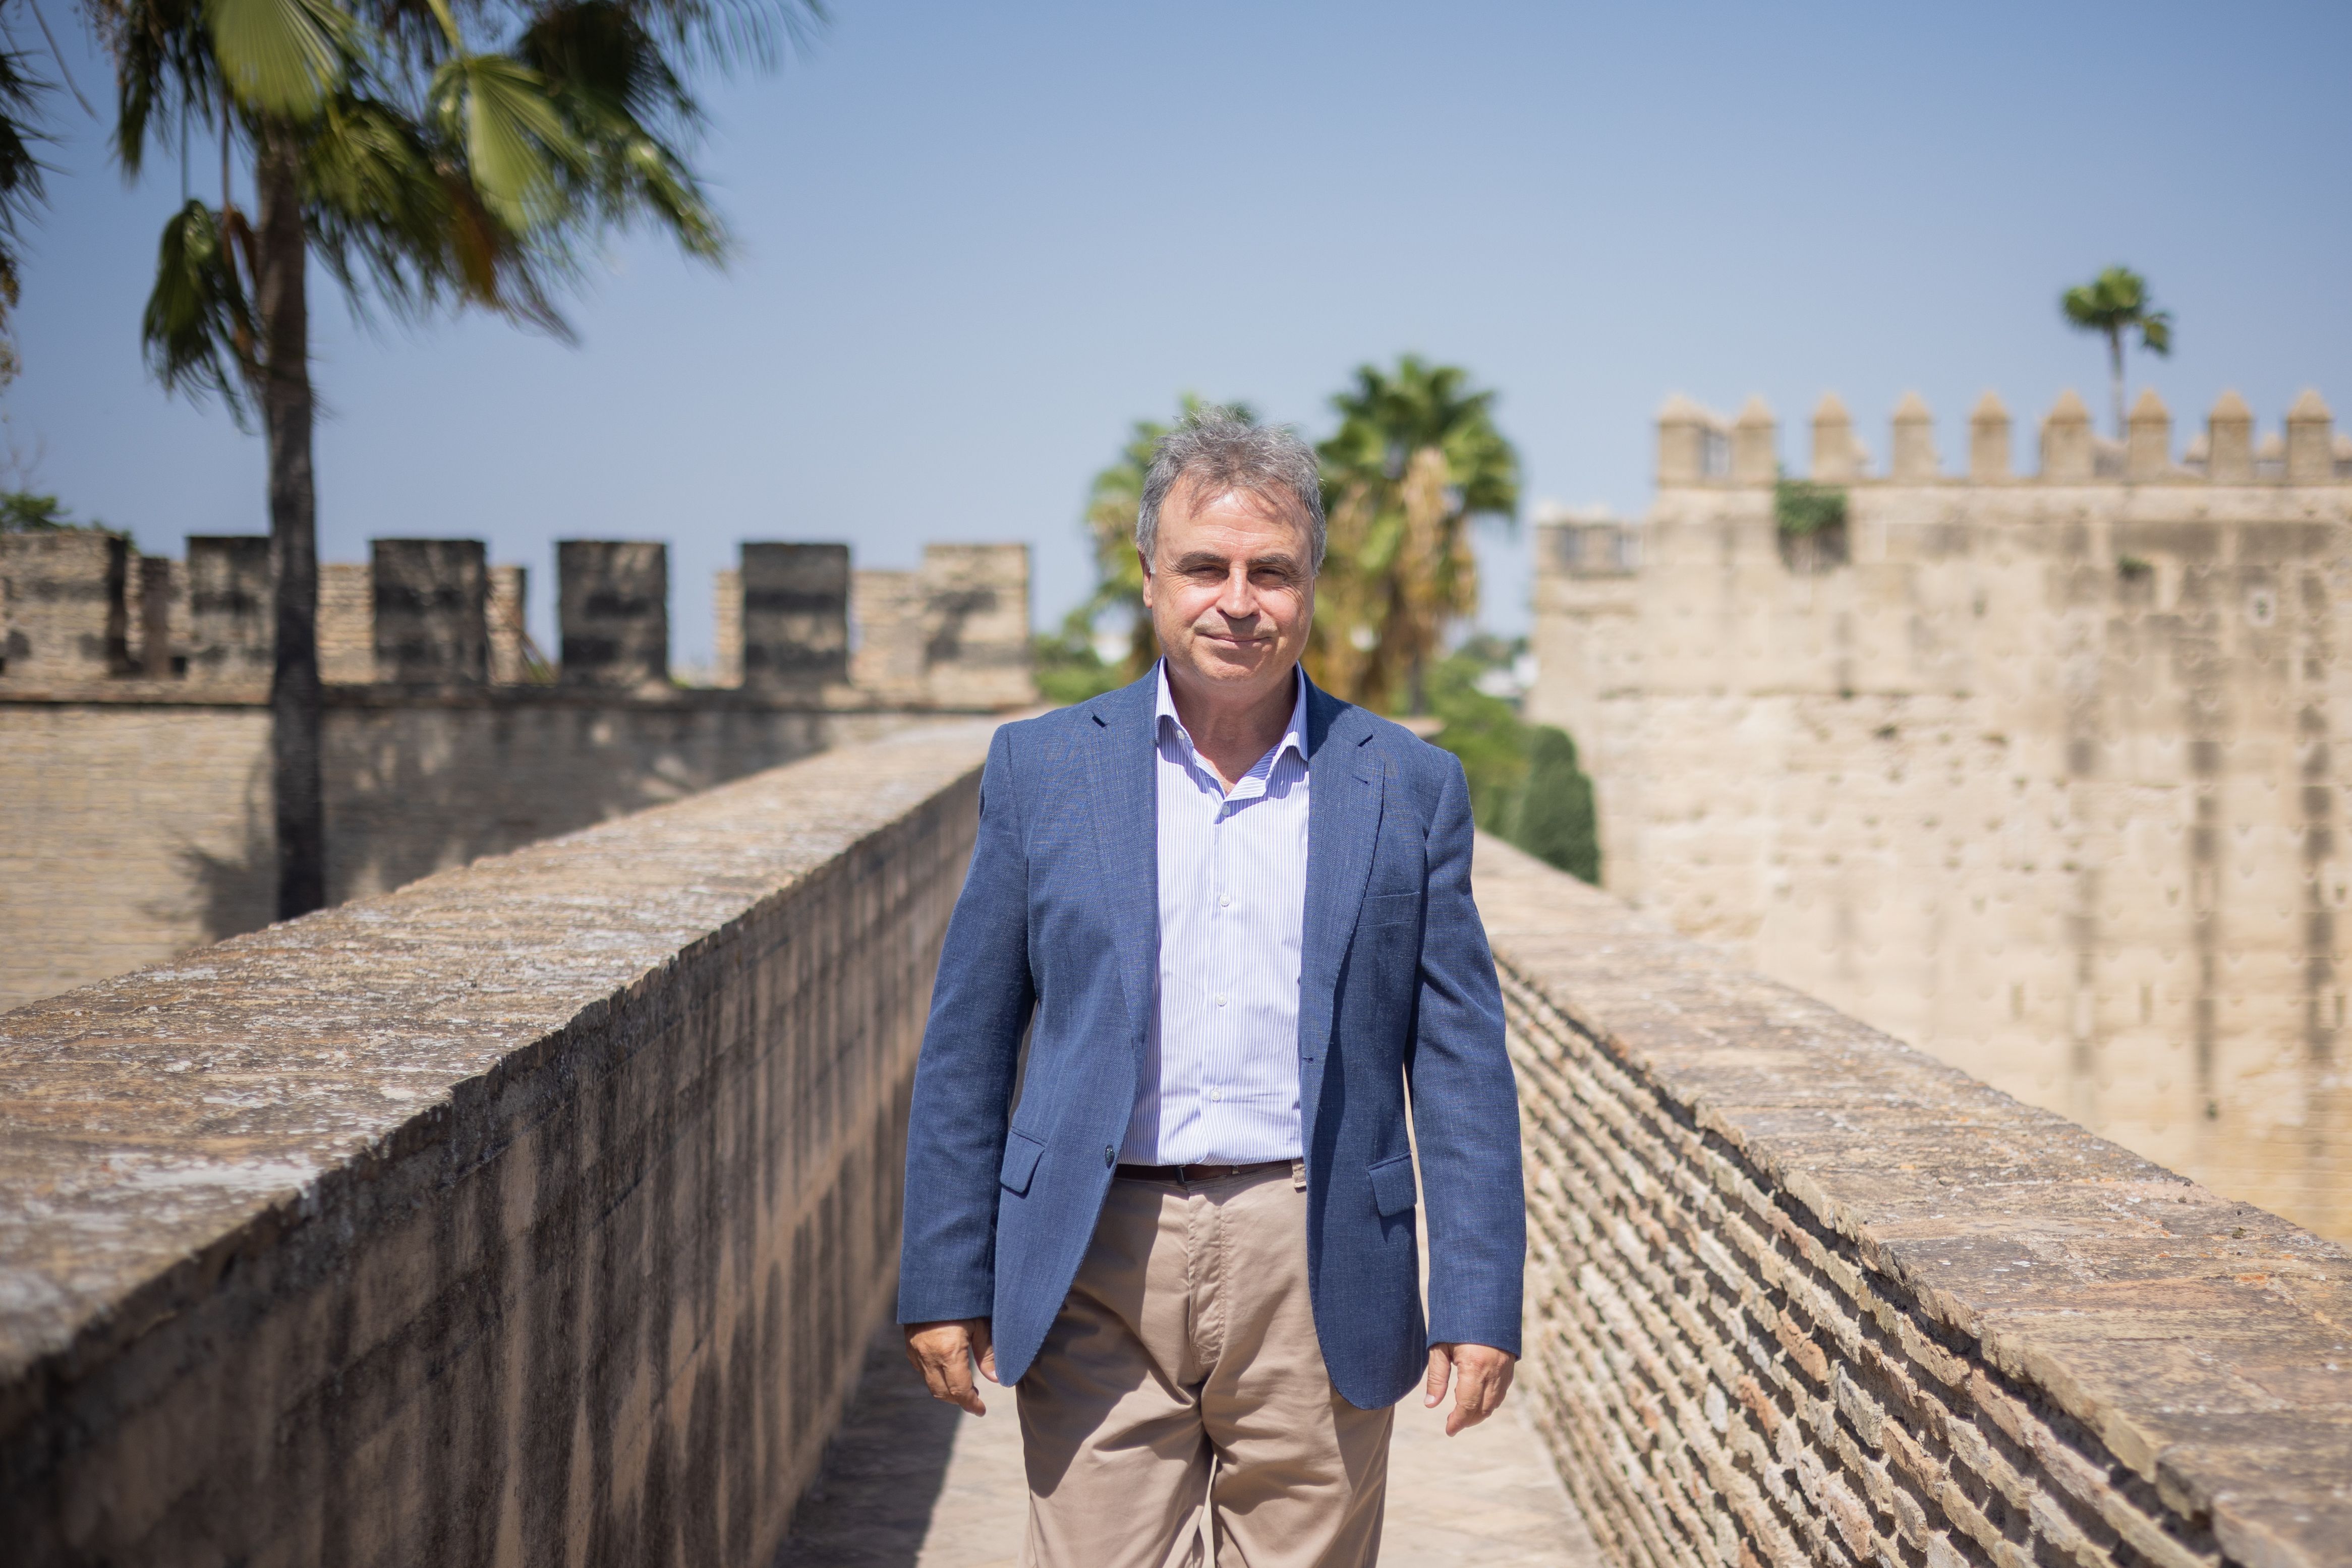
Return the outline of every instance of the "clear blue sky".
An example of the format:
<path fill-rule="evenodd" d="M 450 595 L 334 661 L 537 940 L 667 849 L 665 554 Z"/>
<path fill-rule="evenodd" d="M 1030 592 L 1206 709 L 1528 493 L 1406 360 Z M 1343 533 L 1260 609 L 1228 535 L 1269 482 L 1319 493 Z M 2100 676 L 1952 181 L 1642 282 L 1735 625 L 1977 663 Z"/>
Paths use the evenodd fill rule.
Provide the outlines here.
<path fill-rule="evenodd" d="M 1409 350 L 1462 363 L 1500 392 L 1499 419 L 1524 455 L 1528 499 L 1645 507 L 1654 408 L 1676 389 L 1726 409 L 1760 391 L 1783 416 L 1783 456 L 1802 466 L 1801 417 L 1825 388 L 1839 390 L 1882 461 L 1887 413 L 1906 388 L 1927 397 L 1950 465 L 1968 404 L 1990 386 L 2030 424 L 2067 383 L 2104 410 L 2102 350 L 2059 324 L 2056 293 L 2115 260 L 2140 268 L 2178 319 L 2175 357 L 2134 365 L 2172 404 L 2183 437 L 2224 385 L 2241 389 L 2268 429 L 2305 384 L 2352 418 L 2352 8 L 2342 5 L 1718 5 L 966 4 L 837 0 L 835 22 L 808 55 L 714 90 L 706 165 L 742 247 L 725 274 L 685 265 L 647 241 L 618 243 L 573 308 L 576 349 L 477 318 L 421 331 L 355 329 L 322 285 L 317 379 L 330 410 L 318 450 L 322 553 L 357 561 L 374 535 L 477 536 L 531 569 L 535 624 L 546 631 L 556 538 L 656 536 L 671 541 L 677 654 L 708 653 L 709 578 L 742 538 L 848 538 L 863 564 L 911 565 L 924 539 L 1029 539 L 1037 549 L 1037 620 L 1050 625 L 1090 584 L 1076 521 L 1087 483 L 1138 416 L 1163 413 L 1181 389 L 1243 398 L 1318 435 L 1349 367 Z M 262 453 L 221 411 L 167 400 L 143 375 L 135 330 L 176 168 L 128 191 L 107 167 L 98 130 L 60 97 L 53 209 L 32 237 L 7 432 L 41 488 L 171 554 L 184 533 L 263 531 Z M 1487 542 L 1488 622 L 1525 622 L 1525 535 Z M 84 57 L 74 74 L 102 103 L 105 68 Z"/>

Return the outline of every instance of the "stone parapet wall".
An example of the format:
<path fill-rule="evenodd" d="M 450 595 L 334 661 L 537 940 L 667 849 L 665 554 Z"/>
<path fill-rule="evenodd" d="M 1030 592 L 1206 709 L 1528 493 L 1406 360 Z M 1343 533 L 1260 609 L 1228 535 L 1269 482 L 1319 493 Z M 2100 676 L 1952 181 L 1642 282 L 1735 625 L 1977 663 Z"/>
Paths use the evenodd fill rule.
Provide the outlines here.
<path fill-rule="evenodd" d="M 976 829 L 978 771 L 992 726 L 970 720 L 849 747 L 249 936 L 0 1017 L 0 1538 L 16 1568 L 100 1561 L 278 1563 L 768 1563 L 844 1402 L 893 1285 L 908 1091 L 940 944 Z"/>
<path fill-rule="evenodd" d="M 1496 841 L 1481 839 L 1476 869 L 1480 900 L 1501 968 L 1521 1099 L 1530 1211 L 1528 1358 L 1520 1384 L 1588 1524 L 1620 1568 L 1850 1568 L 2319 1567 L 2352 1558 L 2352 1255 L 2263 1210 L 2224 1199 L 2051 1113 L 2034 1110 L 1699 945 Z"/>
<path fill-rule="evenodd" d="M 267 924 L 275 914 L 276 873 L 268 714 L 261 687 L 228 694 L 208 684 L 123 682 L 86 700 L 0 701 L 0 1009 L 94 981 Z M 478 686 L 436 693 L 364 687 L 329 688 L 322 738 L 329 899 L 336 902 L 387 891 L 427 874 L 672 800 L 845 743 L 874 738 L 927 716 L 887 711 L 834 713 L 748 701 L 731 693 L 674 691 L 649 699 L 590 689 Z"/>

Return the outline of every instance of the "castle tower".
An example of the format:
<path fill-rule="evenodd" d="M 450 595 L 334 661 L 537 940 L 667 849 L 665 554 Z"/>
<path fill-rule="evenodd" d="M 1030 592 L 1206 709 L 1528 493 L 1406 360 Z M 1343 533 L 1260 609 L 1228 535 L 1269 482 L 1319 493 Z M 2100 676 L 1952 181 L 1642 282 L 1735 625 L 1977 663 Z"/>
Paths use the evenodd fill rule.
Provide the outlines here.
<path fill-rule="evenodd" d="M 1778 477 L 1777 422 L 1769 405 L 1760 396 L 1751 395 L 1742 407 L 1732 429 L 1731 479 L 1735 485 L 1769 485 Z"/>
<path fill-rule="evenodd" d="M 2207 471 L 2209 480 L 2213 483 L 2247 484 L 2254 479 L 2252 413 L 2242 396 L 2232 389 L 2222 392 L 2209 414 Z"/>
<path fill-rule="evenodd" d="M 1916 391 L 1905 392 L 1894 413 L 1890 477 L 1900 483 L 1929 483 L 1939 477 L 1939 464 L 1934 444 L 1932 413 Z"/>
<path fill-rule="evenodd" d="M 1982 484 L 2006 481 L 2011 477 L 2011 421 L 2006 407 L 1995 392 L 1988 389 L 1980 397 L 1970 414 L 1969 476 L 1972 482 Z"/>
<path fill-rule="evenodd" d="M 2168 411 L 2153 387 L 2145 388 L 2128 413 L 2126 478 L 2132 482 L 2150 482 L 2166 477 L 2170 466 L 2170 418 Z"/>
<path fill-rule="evenodd" d="M 2064 390 L 2042 424 L 2041 480 L 2049 483 L 2084 484 L 2094 478 L 2095 459 L 2090 415 L 2086 405 L 2074 388 Z"/>

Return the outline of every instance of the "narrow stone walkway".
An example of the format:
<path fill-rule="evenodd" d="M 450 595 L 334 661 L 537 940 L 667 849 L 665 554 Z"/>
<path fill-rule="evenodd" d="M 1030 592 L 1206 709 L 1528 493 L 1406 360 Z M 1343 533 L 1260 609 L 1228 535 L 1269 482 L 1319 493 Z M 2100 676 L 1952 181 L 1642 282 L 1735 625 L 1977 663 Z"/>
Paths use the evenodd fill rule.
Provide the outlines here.
<path fill-rule="evenodd" d="M 974 1418 L 929 1398 L 905 1362 L 894 1327 L 878 1335 L 870 1348 L 858 1396 L 832 1449 L 824 1477 L 804 1500 L 779 1568 L 1014 1568 L 1026 1504 L 1018 1427 L 1010 1391 L 986 1387 L 989 1415 Z M 1442 1413 L 1426 1411 L 1416 1394 L 1399 1406 L 1381 1563 L 1387 1568 L 1603 1568 L 1596 1549 L 1551 1469 L 1540 1439 L 1517 1416 L 1516 1399 L 1489 1422 L 1451 1440 L 1444 1437 Z"/>

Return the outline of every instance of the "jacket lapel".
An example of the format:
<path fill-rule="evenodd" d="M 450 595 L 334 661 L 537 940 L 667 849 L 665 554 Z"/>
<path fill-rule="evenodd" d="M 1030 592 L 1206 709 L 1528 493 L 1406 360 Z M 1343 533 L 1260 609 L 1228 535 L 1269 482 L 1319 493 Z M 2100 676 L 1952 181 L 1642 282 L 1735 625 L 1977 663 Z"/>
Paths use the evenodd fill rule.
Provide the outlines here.
<path fill-rule="evenodd" d="M 1136 1049 L 1140 1050 L 1153 998 L 1158 943 L 1156 740 L 1152 724 L 1157 697 L 1157 669 L 1151 674 L 1110 695 L 1094 709 L 1087 762 L 1092 788 L 1088 792 L 1100 873 L 1101 905 L 1107 914 Z"/>
<path fill-rule="evenodd" d="M 1302 1113 L 1311 1118 L 1335 1008 L 1338 976 L 1354 930 L 1371 866 L 1383 806 L 1385 768 L 1378 749 L 1370 746 L 1374 728 L 1361 709 L 1329 696 L 1310 683 L 1307 689 L 1310 804 L 1299 1026 L 1302 1069 Z"/>

